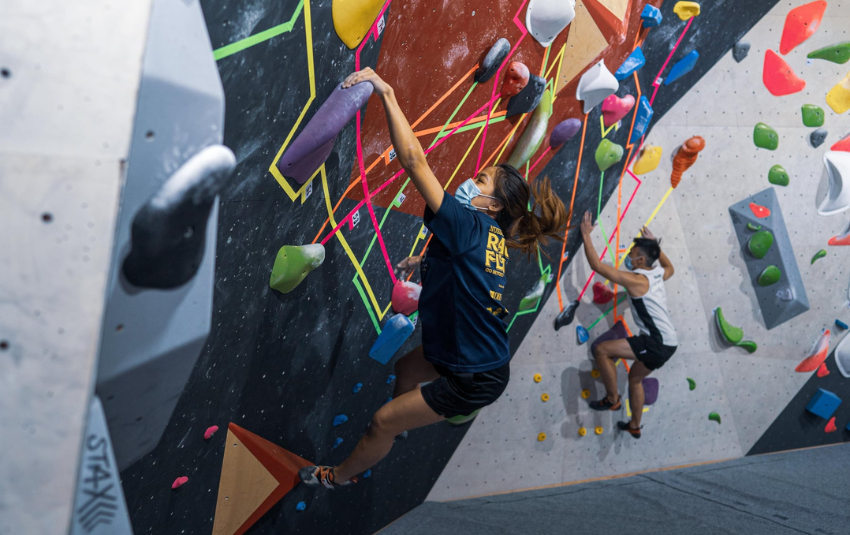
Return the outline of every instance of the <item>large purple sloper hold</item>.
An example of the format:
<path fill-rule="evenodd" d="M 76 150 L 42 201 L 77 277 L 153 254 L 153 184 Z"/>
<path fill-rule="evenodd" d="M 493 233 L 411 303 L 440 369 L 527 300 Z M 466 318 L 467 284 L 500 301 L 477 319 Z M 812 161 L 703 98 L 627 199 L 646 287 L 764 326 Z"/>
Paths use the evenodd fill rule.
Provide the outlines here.
<path fill-rule="evenodd" d="M 339 84 L 317 111 L 302 131 L 292 142 L 277 164 L 279 171 L 286 177 L 292 178 L 300 184 L 305 183 L 325 161 L 332 150 L 335 138 L 345 126 L 367 102 L 373 91 L 373 85 L 368 82 L 363 82 L 343 90 Z"/>
<path fill-rule="evenodd" d="M 579 119 L 572 118 L 563 121 L 556 126 L 550 135 L 550 147 L 556 148 L 568 141 L 580 130 L 582 123 Z"/>
<path fill-rule="evenodd" d="M 643 379 L 642 383 L 644 391 L 645 396 L 644 405 L 650 405 L 654 404 L 657 400 L 659 391 L 659 383 L 657 379 L 650 377 L 648 377 Z"/>

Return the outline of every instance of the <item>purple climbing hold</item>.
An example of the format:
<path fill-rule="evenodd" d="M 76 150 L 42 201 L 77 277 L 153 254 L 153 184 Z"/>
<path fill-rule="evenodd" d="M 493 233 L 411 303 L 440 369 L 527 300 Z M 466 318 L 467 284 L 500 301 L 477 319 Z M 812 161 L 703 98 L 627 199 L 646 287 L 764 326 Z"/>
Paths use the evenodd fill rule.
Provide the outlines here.
<path fill-rule="evenodd" d="M 601 343 L 607 341 L 627 338 L 628 334 L 622 321 L 617 321 L 610 329 L 596 339 L 591 345 L 591 351 L 595 351 L 596 347 Z"/>
<path fill-rule="evenodd" d="M 564 144 L 577 134 L 581 128 L 582 124 L 581 120 L 573 118 L 569 118 L 561 122 L 555 127 L 550 135 L 550 147 L 556 148 Z"/>
<path fill-rule="evenodd" d="M 644 390 L 644 394 L 645 398 L 644 403 L 646 405 L 650 405 L 654 404 L 657 400 L 659 391 L 659 383 L 657 379 L 651 377 L 643 378 L 642 385 Z"/>
<path fill-rule="evenodd" d="M 362 82 L 344 90 L 339 84 L 317 111 L 302 131 L 292 142 L 277 164 L 279 171 L 286 177 L 294 178 L 299 184 L 305 183 L 324 162 L 332 150 L 335 138 L 344 127 L 367 102 L 373 91 L 372 83 Z"/>
<path fill-rule="evenodd" d="M 504 38 L 500 38 L 490 49 L 482 61 L 479 67 L 474 74 L 474 81 L 478 83 L 486 83 L 497 71 L 507 57 L 511 47 L 510 42 Z"/>

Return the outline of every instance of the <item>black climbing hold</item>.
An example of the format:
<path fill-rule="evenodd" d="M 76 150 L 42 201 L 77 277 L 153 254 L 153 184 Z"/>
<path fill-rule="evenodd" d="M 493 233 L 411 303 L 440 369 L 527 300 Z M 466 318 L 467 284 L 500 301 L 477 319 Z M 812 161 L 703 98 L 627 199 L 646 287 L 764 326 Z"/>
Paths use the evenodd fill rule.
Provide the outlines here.
<path fill-rule="evenodd" d="M 546 80 L 539 76 L 531 74 L 527 85 L 516 95 L 508 101 L 506 117 L 510 117 L 516 115 L 533 111 L 540 102 L 546 87 Z"/>
<path fill-rule="evenodd" d="M 486 83 L 497 71 L 507 57 L 511 47 L 510 42 L 504 38 L 500 38 L 490 49 L 482 61 L 480 66 L 476 71 L 474 75 L 474 81 L 478 83 Z"/>
<path fill-rule="evenodd" d="M 748 41 L 740 41 L 734 45 L 733 50 L 733 57 L 738 64 L 746 58 L 750 49 L 751 45 Z"/>
<path fill-rule="evenodd" d="M 556 331 L 562 327 L 571 324 L 574 319 L 576 311 L 580 304 L 579 300 L 575 300 L 568 305 L 557 317 L 554 323 L 554 327 Z"/>
<path fill-rule="evenodd" d="M 812 147 L 816 148 L 823 144 L 828 135 L 828 130 L 823 128 L 819 128 L 810 133 L 810 142 Z"/>
<path fill-rule="evenodd" d="M 217 194 L 228 179 L 235 165 L 235 157 L 231 150 L 221 145 L 215 145 L 202 150 L 182 165 L 136 213 L 131 228 L 131 249 L 123 264 L 123 274 L 127 281 L 136 286 L 144 288 L 169 289 L 179 287 L 193 278 L 200 266 L 204 255 L 207 221 Z"/>

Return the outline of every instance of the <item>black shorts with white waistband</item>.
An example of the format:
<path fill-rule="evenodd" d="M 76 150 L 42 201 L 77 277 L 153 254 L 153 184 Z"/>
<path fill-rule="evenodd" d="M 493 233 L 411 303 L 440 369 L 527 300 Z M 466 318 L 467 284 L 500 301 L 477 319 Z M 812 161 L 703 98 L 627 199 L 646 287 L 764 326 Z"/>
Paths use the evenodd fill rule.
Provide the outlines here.
<path fill-rule="evenodd" d="M 504 391 L 510 379 L 510 365 L 508 363 L 498 368 L 486 372 L 464 373 L 454 372 L 434 363 L 435 370 L 440 374 L 439 378 L 421 387 L 421 393 L 427 405 L 438 414 L 448 418 L 456 416 L 467 415 L 496 401 Z"/>
<path fill-rule="evenodd" d="M 629 337 L 627 340 L 637 360 L 641 362 L 650 370 L 655 370 L 663 366 L 673 355 L 678 347 L 665 345 L 645 334 L 640 335 Z"/>

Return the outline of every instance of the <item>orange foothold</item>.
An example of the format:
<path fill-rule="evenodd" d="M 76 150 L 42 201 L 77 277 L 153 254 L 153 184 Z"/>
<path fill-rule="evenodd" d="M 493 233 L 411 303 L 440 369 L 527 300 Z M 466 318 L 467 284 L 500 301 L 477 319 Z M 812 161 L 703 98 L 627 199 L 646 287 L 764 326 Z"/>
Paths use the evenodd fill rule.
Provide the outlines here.
<path fill-rule="evenodd" d="M 802 91 L 806 86 L 806 82 L 797 75 L 784 59 L 783 59 L 772 50 L 766 49 L 763 70 L 763 82 L 768 91 L 775 96 L 784 96 Z"/>
<path fill-rule="evenodd" d="M 766 207 L 759 205 L 755 203 L 751 202 L 749 206 L 755 217 L 761 219 L 769 217 L 771 214 L 770 210 Z"/>
<path fill-rule="evenodd" d="M 688 169 L 696 162 L 699 152 L 705 148 L 705 140 L 699 136 L 694 136 L 687 140 L 679 149 L 673 159 L 673 171 L 671 175 L 671 187 L 676 188 L 681 180 L 683 173 Z"/>
<path fill-rule="evenodd" d="M 183 477 L 178 477 L 173 483 L 171 488 L 176 489 L 180 487 L 185 484 L 188 480 L 189 478 L 185 476 L 181 476 Z"/>
<path fill-rule="evenodd" d="M 587 432 L 587 429 L 584 427 L 580 427 L 578 431 L 579 436 L 586 436 Z"/>
<path fill-rule="evenodd" d="M 602 375 L 601 374 L 597 369 L 593 369 L 591 372 L 591 376 L 594 378 L 598 378 Z"/>
<path fill-rule="evenodd" d="M 830 433 L 834 432 L 838 429 L 835 423 L 835 417 L 832 417 L 828 422 L 823 432 Z"/>
<path fill-rule="evenodd" d="M 506 72 L 503 83 L 500 90 L 501 98 L 504 99 L 517 95 L 528 84 L 529 78 L 529 68 L 522 63 L 514 61 L 510 63 Z"/>
<path fill-rule="evenodd" d="M 543 393 L 541 397 L 541 399 L 543 402 L 547 402 L 550 398 L 548 394 L 547 393 Z"/>
<path fill-rule="evenodd" d="M 795 47 L 804 42 L 816 32 L 822 20 L 827 4 L 826 0 L 818 0 L 800 6 L 791 10 L 787 15 L 780 44 L 780 52 L 785 55 L 792 51 Z"/>
<path fill-rule="evenodd" d="M 817 371 L 817 377 L 821 378 L 826 376 L 830 373 L 827 367 L 825 362 L 824 362 L 822 363 L 821 363 Z"/>
<path fill-rule="evenodd" d="M 603 434 L 604 430 L 603 427 L 600 426 L 595 428 L 595 433 L 596 435 L 600 435 Z"/>
<path fill-rule="evenodd" d="M 539 433 L 537 440 L 541 442 L 546 440 L 547 436 L 546 437 L 546 433 Z"/>
<path fill-rule="evenodd" d="M 539 374 L 535 374 L 533 377 L 534 382 L 539 383 L 542 381 L 542 375 L 538 373 Z"/>
<path fill-rule="evenodd" d="M 581 397 L 584 399 L 588 399 L 590 396 L 590 391 L 587 389 L 585 389 L 581 391 Z"/>

